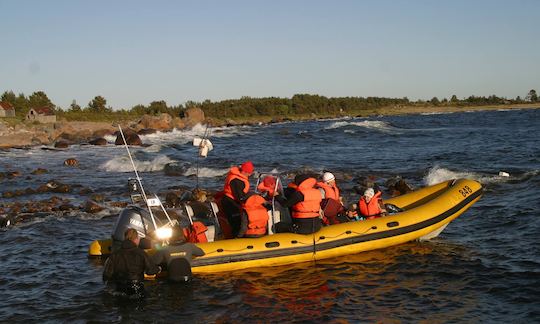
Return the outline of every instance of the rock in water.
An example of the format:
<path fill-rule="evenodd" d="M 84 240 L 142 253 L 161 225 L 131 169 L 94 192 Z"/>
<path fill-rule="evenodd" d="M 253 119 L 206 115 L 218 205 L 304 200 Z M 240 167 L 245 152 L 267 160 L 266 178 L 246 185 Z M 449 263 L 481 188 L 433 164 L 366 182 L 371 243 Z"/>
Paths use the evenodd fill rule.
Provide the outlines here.
<path fill-rule="evenodd" d="M 77 166 L 79 165 L 79 161 L 74 158 L 69 158 L 64 161 L 64 165 L 69 166 Z"/>

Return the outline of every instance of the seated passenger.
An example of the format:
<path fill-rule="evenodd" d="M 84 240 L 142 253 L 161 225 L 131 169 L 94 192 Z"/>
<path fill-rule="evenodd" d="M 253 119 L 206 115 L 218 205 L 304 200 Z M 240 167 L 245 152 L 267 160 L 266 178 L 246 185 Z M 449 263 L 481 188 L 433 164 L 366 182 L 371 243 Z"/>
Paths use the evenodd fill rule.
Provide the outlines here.
<path fill-rule="evenodd" d="M 335 177 L 332 173 L 328 172 L 324 172 L 321 182 L 317 182 L 317 187 L 324 190 L 324 198 L 321 203 L 321 208 L 323 211 L 323 223 L 326 225 L 337 224 L 341 222 L 338 219 L 338 215 L 342 213 L 344 209 L 342 203 L 342 198 L 339 189 L 336 184 Z"/>
<path fill-rule="evenodd" d="M 381 196 L 382 193 L 379 190 L 376 194 L 373 188 L 367 188 L 364 193 L 360 198 L 358 204 L 359 215 L 360 215 L 366 219 L 372 219 L 380 217 L 386 215 L 386 212 Z"/>
<path fill-rule="evenodd" d="M 226 216 L 228 222 L 231 228 L 233 237 L 237 236 L 240 228 L 241 216 L 241 204 L 246 200 L 246 196 L 250 188 L 249 177 L 254 173 L 254 167 L 251 161 L 247 161 L 240 166 L 232 166 L 226 178 L 223 191 L 224 195 L 221 200 L 220 204 L 220 208 Z"/>
<path fill-rule="evenodd" d="M 277 196 L 276 187 L 276 179 L 274 176 L 268 175 L 261 181 L 257 187 L 257 190 L 262 193 L 260 194 L 263 196 L 268 200 L 271 200 L 276 194 Z"/>
<path fill-rule="evenodd" d="M 242 205 L 243 209 L 241 216 L 241 223 L 240 230 L 237 237 L 260 237 L 267 234 L 268 218 L 268 210 L 266 207 L 267 201 L 260 195 L 251 193 Z"/>
<path fill-rule="evenodd" d="M 287 199 L 281 199 L 281 204 L 285 207 L 292 207 L 292 231 L 301 234 L 308 234 L 316 232 L 321 228 L 320 207 L 322 196 L 321 192 L 315 187 L 316 183 L 316 179 L 307 175 L 296 175 L 294 183 L 296 185 L 289 187 L 291 188 L 295 187 L 295 191 L 291 193 Z"/>

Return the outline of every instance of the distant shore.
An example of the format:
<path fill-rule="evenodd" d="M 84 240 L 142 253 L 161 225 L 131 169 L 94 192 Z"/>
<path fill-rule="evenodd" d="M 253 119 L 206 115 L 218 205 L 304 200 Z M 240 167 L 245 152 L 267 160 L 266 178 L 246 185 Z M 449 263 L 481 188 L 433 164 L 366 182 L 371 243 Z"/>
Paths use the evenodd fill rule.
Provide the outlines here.
<path fill-rule="evenodd" d="M 198 118 L 180 118 L 167 115 L 153 116 L 146 115 L 136 120 L 120 122 L 122 126 L 137 131 L 152 129 L 158 131 L 169 131 L 175 128 L 179 129 L 191 127 L 198 123 L 206 123 L 214 127 L 219 126 L 250 125 L 262 123 L 267 123 L 287 121 L 303 121 L 330 118 L 359 117 L 419 114 L 431 114 L 476 111 L 497 110 L 532 109 L 540 109 L 540 103 L 531 103 L 529 104 L 489 105 L 479 106 L 433 106 L 429 105 L 421 106 L 391 106 L 362 110 L 351 114 L 323 115 L 312 114 L 308 115 L 276 116 L 259 116 L 229 119 L 206 118 L 200 112 L 196 114 Z M 113 134 L 117 129 L 116 123 L 104 122 L 72 121 L 60 121 L 55 123 L 43 124 L 7 121 L 0 118 L 0 149 L 4 149 L 35 146 L 40 145 L 52 145 L 60 140 L 64 140 L 73 144 L 86 142 L 94 138 L 102 137 L 108 134 Z"/>

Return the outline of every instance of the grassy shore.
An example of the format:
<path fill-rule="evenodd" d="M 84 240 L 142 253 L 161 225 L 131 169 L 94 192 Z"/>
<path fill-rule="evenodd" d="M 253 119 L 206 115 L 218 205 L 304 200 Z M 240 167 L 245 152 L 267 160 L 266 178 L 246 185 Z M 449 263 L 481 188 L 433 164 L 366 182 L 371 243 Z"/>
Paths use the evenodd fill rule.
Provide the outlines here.
<path fill-rule="evenodd" d="M 401 115 L 419 114 L 428 113 L 443 113 L 464 112 L 475 111 L 498 110 L 529 109 L 536 109 L 540 108 L 540 103 L 531 103 L 529 104 L 495 105 L 473 106 L 434 106 L 430 105 L 422 106 L 390 106 L 371 109 L 365 109 L 339 114 L 312 114 L 298 115 L 276 116 L 262 116 L 242 117 L 222 119 L 214 118 L 207 118 L 208 122 L 213 126 L 217 126 L 247 124 L 268 123 L 274 121 L 303 121 L 319 119 L 346 117 L 359 117 Z"/>

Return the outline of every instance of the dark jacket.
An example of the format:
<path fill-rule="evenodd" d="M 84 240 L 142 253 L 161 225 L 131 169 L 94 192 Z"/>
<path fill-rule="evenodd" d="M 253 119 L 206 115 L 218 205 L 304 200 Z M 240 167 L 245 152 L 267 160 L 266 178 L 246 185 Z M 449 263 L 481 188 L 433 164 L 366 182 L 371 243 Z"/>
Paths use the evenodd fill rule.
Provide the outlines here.
<path fill-rule="evenodd" d="M 121 248 L 113 253 L 108 259 L 105 264 L 103 275 L 103 280 L 106 281 L 125 282 L 132 281 L 144 281 L 144 274 L 153 275 L 159 273 L 159 268 L 148 256 L 145 251 L 136 246 L 131 240 L 124 240 L 122 244 Z"/>

